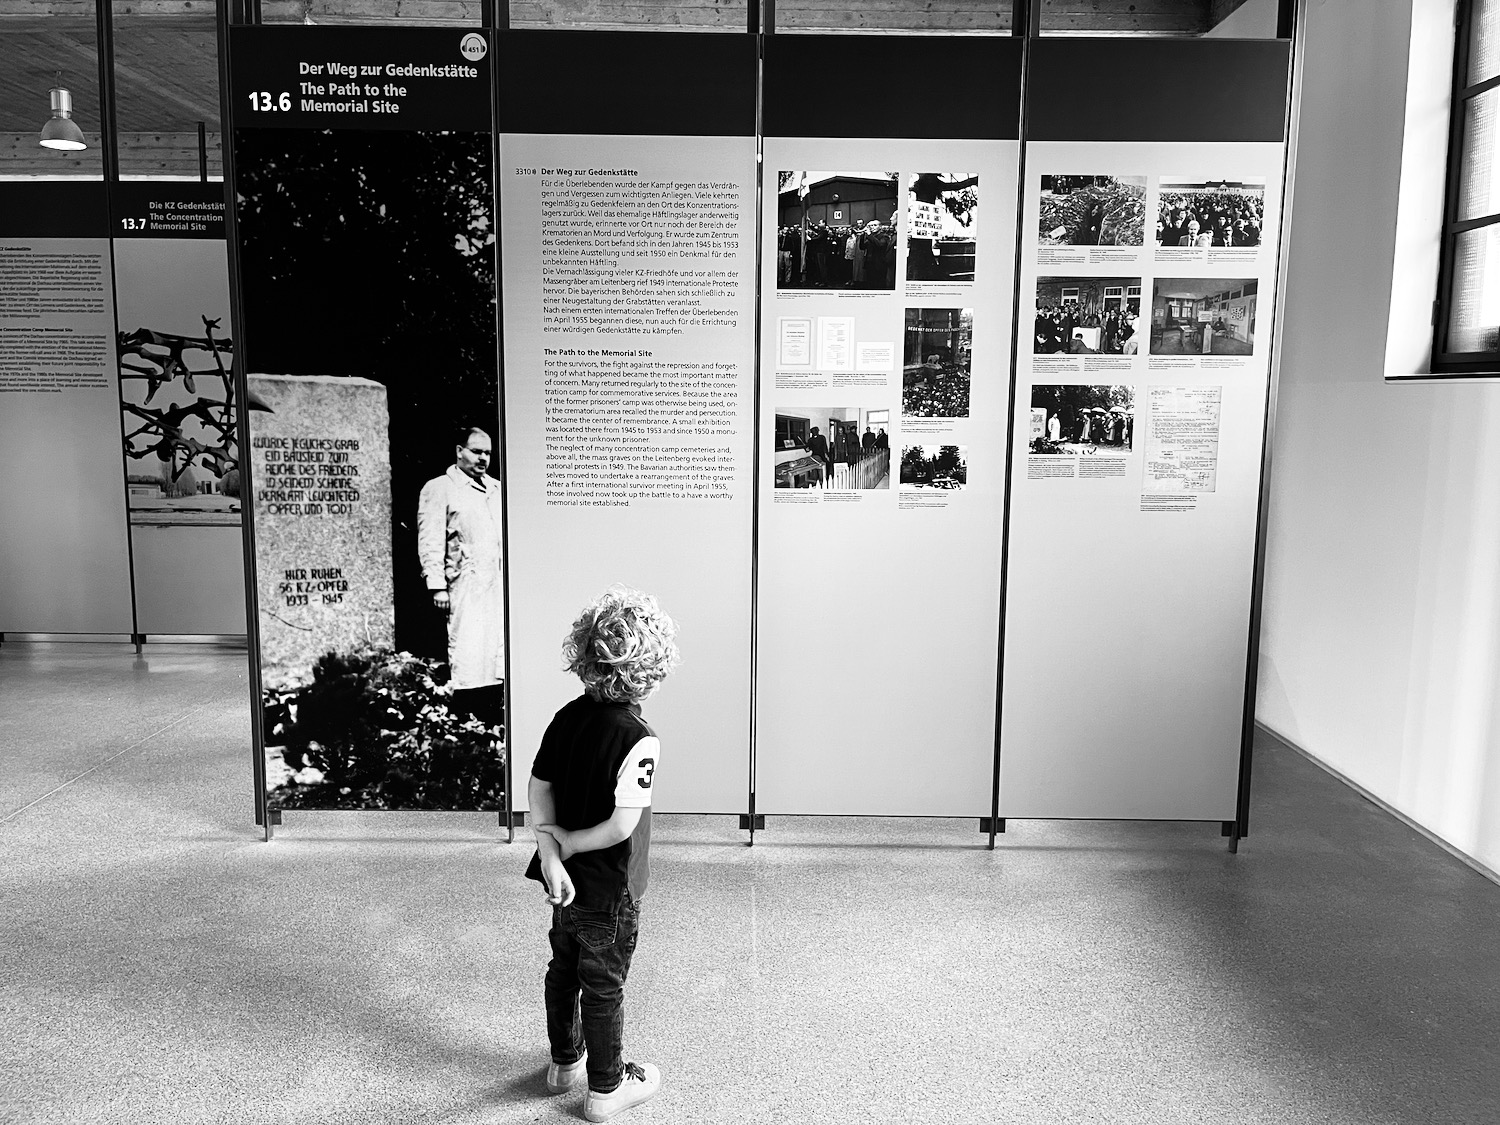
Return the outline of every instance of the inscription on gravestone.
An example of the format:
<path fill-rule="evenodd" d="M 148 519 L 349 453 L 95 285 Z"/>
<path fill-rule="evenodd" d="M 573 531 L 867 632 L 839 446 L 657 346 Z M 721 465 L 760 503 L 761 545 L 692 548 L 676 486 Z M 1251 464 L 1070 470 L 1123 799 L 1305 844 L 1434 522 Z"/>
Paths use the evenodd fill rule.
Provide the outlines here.
<path fill-rule="evenodd" d="M 309 682 L 313 663 L 325 653 L 394 646 L 394 622 L 391 553 L 391 501 L 386 388 L 360 377 L 248 375 L 249 391 L 269 409 L 252 414 L 251 457 L 262 673 L 266 689 L 283 689 Z"/>

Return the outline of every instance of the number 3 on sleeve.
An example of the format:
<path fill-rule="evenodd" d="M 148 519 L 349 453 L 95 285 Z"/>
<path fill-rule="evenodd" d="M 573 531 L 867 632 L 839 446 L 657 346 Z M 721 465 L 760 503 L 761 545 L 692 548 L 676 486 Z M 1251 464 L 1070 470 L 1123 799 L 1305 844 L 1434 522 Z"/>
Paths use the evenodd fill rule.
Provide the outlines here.
<path fill-rule="evenodd" d="M 650 757 L 644 757 L 638 763 L 638 769 L 642 770 L 644 775 L 637 779 L 637 784 L 644 789 L 649 789 L 652 785 L 652 779 L 654 771 L 655 759 Z"/>

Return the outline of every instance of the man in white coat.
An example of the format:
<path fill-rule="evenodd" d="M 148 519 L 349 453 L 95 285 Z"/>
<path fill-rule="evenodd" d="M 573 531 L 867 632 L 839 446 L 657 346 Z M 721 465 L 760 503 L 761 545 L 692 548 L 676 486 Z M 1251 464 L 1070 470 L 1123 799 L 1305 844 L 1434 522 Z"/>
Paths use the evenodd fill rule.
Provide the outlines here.
<path fill-rule="evenodd" d="M 460 431 L 454 465 L 425 484 L 419 496 L 417 530 L 420 565 L 435 608 L 448 615 L 448 655 L 456 704 L 486 721 L 498 724 L 501 714 L 498 689 L 504 675 L 504 602 L 501 569 L 501 491 L 499 482 L 486 474 L 492 455 L 491 438 L 482 428 L 467 427 Z"/>

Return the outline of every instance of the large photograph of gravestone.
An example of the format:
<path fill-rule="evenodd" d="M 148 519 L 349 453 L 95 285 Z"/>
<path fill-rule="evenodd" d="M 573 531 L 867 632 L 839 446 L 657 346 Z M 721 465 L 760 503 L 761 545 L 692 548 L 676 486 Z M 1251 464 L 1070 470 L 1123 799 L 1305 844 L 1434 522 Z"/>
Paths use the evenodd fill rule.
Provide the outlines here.
<path fill-rule="evenodd" d="M 1142 281 L 1140 277 L 1040 277 L 1037 282 L 1033 350 L 1036 355 L 1067 354 L 1135 355 L 1141 350 L 1143 328 L 1141 314 Z"/>
<path fill-rule="evenodd" d="M 1206 355 L 1249 356 L 1253 353 L 1258 287 L 1257 278 L 1157 278 L 1154 285 L 1150 339 L 1150 355 Z"/>
<path fill-rule="evenodd" d="M 1133 449 L 1135 408 L 1133 388 L 1125 385 L 1041 384 L 1032 386 L 1029 452 L 1036 455 L 1125 454 Z"/>
<path fill-rule="evenodd" d="M 973 308 L 909 308 L 905 310 L 902 411 L 903 417 L 964 418 L 969 416 L 972 375 L 972 350 Z"/>
<path fill-rule="evenodd" d="M 1146 181 L 1144 176 L 1076 175 L 1042 175 L 1040 179 L 1039 246 L 1141 246 L 1144 242 Z"/>
<path fill-rule="evenodd" d="M 953 173 L 920 172 L 909 174 L 907 194 L 907 253 L 906 276 L 908 281 L 970 283 L 975 279 L 979 176 L 961 172 Z"/>
<path fill-rule="evenodd" d="M 117 344 L 129 516 L 131 524 L 153 526 L 238 525 L 240 521 L 240 473 L 233 341 L 229 332 L 229 295 L 225 243 L 217 239 L 119 239 L 114 245 L 118 331 Z"/>
<path fill-rule="evenodd" d="M 1215 181 L 1165 176 L 1159 182 L 1159 203 L 1155 239 L 1157 247 L 1185 247 L 1258 248 L 1263 236 L 1265 178 Z"/>
<path fill-rule="evenodd" d="M 483 134 L 249 129 L 234 138 L 244 320 L 242 356 L 247 377 L 269 807 L 369 809 L 495 809 L 504 798 L 503 669 L 504 606 L 501 582 L 494 228 L 491 137 Z"/>
<path fill-rule="evenodd" d="M 894 291 L 898 255 L 897 172 L 780 171 L 778 175 L 777 288 L 781 290 L 808 289 Z"/>

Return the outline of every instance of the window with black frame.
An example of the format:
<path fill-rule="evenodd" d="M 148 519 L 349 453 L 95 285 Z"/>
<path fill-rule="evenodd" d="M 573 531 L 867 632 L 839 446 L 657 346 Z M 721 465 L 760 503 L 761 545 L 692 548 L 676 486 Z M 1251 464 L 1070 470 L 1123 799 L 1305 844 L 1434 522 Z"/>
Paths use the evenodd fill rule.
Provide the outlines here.
<path fill-rule="evenodd" d="M 1500 374 L 1500 170 L 1496 158 L 1500 142 L 1500 0 L 1459 0 L 1448 172 L 1438 299 L 1434 314 L 1433 372 Z"/>

